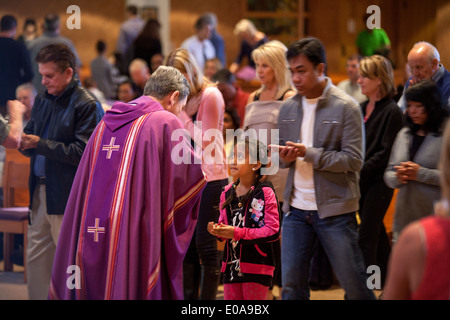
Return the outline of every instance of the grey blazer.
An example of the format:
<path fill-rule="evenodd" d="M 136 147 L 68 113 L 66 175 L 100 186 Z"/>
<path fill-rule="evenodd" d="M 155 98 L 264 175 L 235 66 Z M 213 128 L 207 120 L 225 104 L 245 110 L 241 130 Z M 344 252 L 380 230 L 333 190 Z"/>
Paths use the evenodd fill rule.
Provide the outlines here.
<path fill-rule="evenodd" d="M 315 193 L 319 217 L 322 218 L 358 211 L 360 194 L 359 187 L 359 173 L 363 165 L 364 157 L 364 135 L 362 114 L 360 107 L 357 102 L 343 91 L 334 86 L 327 77 L 327 84 L 317 106 L 314 127 L 313 147 L 307 148 L 304 160 L 312 163 L 314 170 L 313 176 L 315 187 Z M 280 137 L 280 145 L 285 145 L 287 141 L 298 142 L 302 120 L 302 96 L 297 95 L 285 101 L 281 107 L 279 115 L 278 125 Z M 295 161 L 288 163 L 280 162 L 280 166 L 290 167 L 284 195 L 283 211 L 288 213 L 293 189 L 295 166 Z"/>

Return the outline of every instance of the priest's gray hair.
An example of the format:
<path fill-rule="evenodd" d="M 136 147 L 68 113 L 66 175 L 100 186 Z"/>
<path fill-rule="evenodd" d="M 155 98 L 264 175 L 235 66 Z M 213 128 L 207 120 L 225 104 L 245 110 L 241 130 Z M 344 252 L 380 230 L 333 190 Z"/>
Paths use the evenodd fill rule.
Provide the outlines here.
<path fill-rule="evenodd" d="M 144 88 L 144 95 L 152 96 L 160 100 L 162 100 L 168 95 L 175 91 L 179 91 L 179 99 L 180 101 L 187 97 L 190 93 L 190 86 L 188 81 L 182 73 L 177 69 L 173 67 L 167 66 L 160 66 L 156 71 L 152 73 Z"/>

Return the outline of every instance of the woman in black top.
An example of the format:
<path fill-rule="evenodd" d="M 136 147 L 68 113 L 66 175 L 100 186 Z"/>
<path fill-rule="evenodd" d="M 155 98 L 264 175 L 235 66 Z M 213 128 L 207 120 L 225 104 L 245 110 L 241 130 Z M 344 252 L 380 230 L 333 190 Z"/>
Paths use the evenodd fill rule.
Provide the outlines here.
<path fill-rule="evenodd" d="M 162 45 L 160 35 L 160 24 L 157 20 L 153 19 L 149 19 L 140 33 L 134 41 L 130 47 L 126 55 L 127 63 L 127 67 L 135 59 L 139 58 L 145 60 L 150 67 L 151 63 L 151 59 L 153 55 L 162 53 Z"/>
<path fill-rule="evenodd" d="M 384 281 L 390 250 L 390 244 L 383 221 L 393 195 L 393 190 L 386 185 L 383 179 L 384 172 L 389 160 L 391 149 L 397 134 L 403 124 L 403 116 L 401 110 L 392 98 L 395 93 L 395 88 L 392 65 L 384 56 L 375 55 L 361 59 L 359 71 L 360 75 L 358 82 L 360 84 L 362 93 L 366 95 L 369 100 L 361 104 L 365 127 L 365 160 L 360 176 L 360 190 L 361 194 L 359 214 L 361 221 L 359 231 L 359 243 L 367 266 L 374 265 L 380 267 L 382 283 Z"/>

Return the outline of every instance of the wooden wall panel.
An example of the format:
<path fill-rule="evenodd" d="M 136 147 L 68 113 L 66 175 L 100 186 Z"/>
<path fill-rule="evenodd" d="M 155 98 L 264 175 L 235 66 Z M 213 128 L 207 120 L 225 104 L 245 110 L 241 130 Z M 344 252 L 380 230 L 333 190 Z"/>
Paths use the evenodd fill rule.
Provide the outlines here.
<path fill-rule="evenodd" d="M 419 41 L 427 41 L 436 45 L 437 35 L 436 23 L 437 11 L 436 0 L 427 0 L 426 2 L 418 0 L 408 1 L 402 0 L 397 2 L 398 7 L 397 10 L 398 14 L 396 27 L 398 28 L 399 41 L 396 47 L 394 47 L 397 51 L 399 67 L 404 66 L 406 62 L 408 53 L 414 44 Z"/>
<path fill-rule="evenodd" d="M 448 71 L 450 68 L 450 1 L 446 0 L 438 0 L 437 12 L 436 25 L 436 45 L 441 57 L 441 61 Z"/>
<path fill-rule="evenodd" d="M 69 0 L 26 0 L 14 1 L 0 0 L 0 16 L 7 14 L 13 14 L 17 19 L 19 24 L 18 29 L 18 34 L 20 34 L 26 18 L 30 17 L 34 18 L 38 22 L 39 26 L 42 24 L 44 15 L 48 13 L 56 13 L 60 15 L 61 21 L 61 34 L 71 39 L 76 47 L 84 66 L 89 66 L 91 60 L 96 57 L 95 45 L 98 39 L 103 39 L 107 44 L 109 53 L 113 53 L 121 22 L 125 19 L 124 12 L 125 0 L 114 0 L 110 1 L 100 0 L 79 0 L 75 1 Z M 74 4 L 79 5 L 81 12 L 81 29 L 75 29 L 69 30 L 66 25 L 66 21 L 71 15 L 66 13 L 67 7 Z"/>
<path fill-rule="evenodd" d="M 309 11 L 308 34 L 320 38 L 326 46 L 330 73 L 345 73 L 345 60 L 347 56 L 356 51 L 355 42 L 358 31 L 365 27 L 361 18 L 368 6 L 374 4 L 380 6 L 382 27 L 388 34 L 392 43 L 392 57 L 399 71 L 403 71 L 408 51 L 415 42 L 423 40 L 435 43 L 441 54 L 441 58 L 445 66 L 450 66 L 450 46 L 447 41 L 450 37 L 450 2 L 446 0 L 338 0 L 309 0 Z M 35 17 L 40 23 L 45 13 L 52 12 L 60 13 L 62 20 L 62 34 L 73 40 L 86 67 L 95 56 L 95 42 L 102 37 L 107 43 L 110 54 L 114 48 L 120 25 L 124 18 L 123 10 L 126 0 L 76 0 L 24 0 L 13 2 L 6 0 L 0 0 L 0 15 L 13 14 L 18 18 L 20 29 L 26 17 Z M 234 26 L 240 19 L 244 18 L 243 0 L 212 0 L 208 1 L 198 0 L 171 0 L 170 20 L 160 22 L 170 24 L 171 49 L 178 47 L 182 41 L 194 33 L 194 22 L 203 12 L 214 12 L 218 18 L 218 30 L 225 38 L 228 65 L 233 61 L 239 51 L 239 39 L 233 34 Z M 65 11 L 70 4 L 77 4 L 81 9 L 82 25 L 80 30 L 69 30 L 64 26 L 69 15 Z M 355 31 L 351 32 L 347 27 L 350 20 L 354 21 Z"/>

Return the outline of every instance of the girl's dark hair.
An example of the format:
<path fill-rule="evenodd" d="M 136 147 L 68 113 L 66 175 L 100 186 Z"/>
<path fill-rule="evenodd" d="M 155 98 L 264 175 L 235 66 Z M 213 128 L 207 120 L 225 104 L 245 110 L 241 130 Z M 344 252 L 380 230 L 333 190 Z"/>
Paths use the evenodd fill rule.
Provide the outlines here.
<path fill-rule="evenodd" d="M 267 166 L 268 160 L 268 155 L 266 146 L 261 142 L 248 136 L 244 136 L 243 138 L 239 139 L 235 145 L 236 146 L 241 143 L 245 143 L 245 151 L 252 155 L 256 155 L 256 160 L 261 162 L 261 167 L 255 171 L 256 177 L 254 188 L 259 184 L 262 177 L 261 169 Z M 232 203 L 235 198 L 237 197 L 235 189 L 239 185 L 240 179 L 238 179 L 233 183 L 231 192 L 221 207 L 223 209 Z M 244 208 L 246 208 L 247 203 L 253 192 L 252 187 L 243 197 L 241 202 Z"/>
<path fill-rule="evenodd" d="M 421 129 L 427 132 L 434 133 L 440 133 L 442 130 L 442 124 L 448 116 L 448 111 L 441 102 L 440 93 L 432 80 L 423 80 L 407 88 L 405 95 L 405 99 L 408 103 L 410 101 L 419 102 L 423 104 L 425 108 L 425 112 L 427 113 L 427 121 L 421 126 L 414 124 L 408 114 L 406 114 L 406 122 L 411 131 L 414 133 Z"/>
<path fill-rule="evenodd" d="M 121 86 L 124 85 L 128 84 L 132 88 L 135 98 L 139 89 L 135 83 L 130 79 L 127 79 L 123 81 L 117 86 L 116 95 L 117 97 L 118 95 L 118 93 Z"/>
<path fill-rule="evenodd" d="M 228 113 L 230 116 L 233 122 L 234 128 L 234 130 L 239 129 L 241 122 L 241 120 L 235 108 L 233 107 L 226 107 L 225 109 L 225 113 Z"/>

